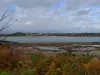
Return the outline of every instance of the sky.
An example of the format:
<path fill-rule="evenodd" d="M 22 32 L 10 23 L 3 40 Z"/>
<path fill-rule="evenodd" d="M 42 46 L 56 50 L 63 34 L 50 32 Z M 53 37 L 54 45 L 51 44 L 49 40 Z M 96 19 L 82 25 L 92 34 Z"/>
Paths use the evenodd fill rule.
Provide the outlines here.
<path fill-rule="evenodd" d="M 0 15 L 2 15 L 5 10 L 9 10 L 9 12 L 13 11 L 13 14 L 11 14 L 12 20 L 12 24 L 9 28 L 4 31 L 5 33 L 12 32 L 43 32 L 41 33 L 56 32 L 66 33 L 73 32 L 100 32 L 100 0 L 0 0 L 0 8 L 1 10 Z M 17 22 L 13 21 L 17 19 Z M 9 20 L 9 18 L 6 19 Z M 1 24 L 3 24 L 2 22 Z"/>

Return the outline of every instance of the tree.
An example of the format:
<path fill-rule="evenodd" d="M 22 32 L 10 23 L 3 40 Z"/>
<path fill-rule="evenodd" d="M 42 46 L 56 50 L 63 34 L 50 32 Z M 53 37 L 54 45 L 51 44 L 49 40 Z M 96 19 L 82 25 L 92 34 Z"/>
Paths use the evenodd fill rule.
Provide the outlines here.
<path fill-rule="evenodd" d="M 6 29 L 12 25 L 13 23 L 14 22 L 18 20 L 16 18 L 15 21 L 12 19 L 12 14 L 15 12 L 12 10 L 13 11 L 9 10 L 11 11 L 7 10 L 1 14 L 0 19 L 0 32 Z M 6 37 L 2 38 L 1 40 L 5 38 Z"/>
<path fill-rule="evenodd" d="M 11 21 L 13 20 L 11 18 L 7 20 L 6 20 L 4 19 L 7 19 L 10 15 L 11 17 L 11 13 L 13 13 L 13 10 L 10 14 L 8 11 L 6 11 L 1 15 L 0 19 L 0 23 L 3 22 L 5 20 L 5 22 L 3 24 L 0 29 L 0 31 L 2 31 L 6 29 L 7 28 L 12 25 Z M 16 21 L 17 21 L 17 20 L 16 19 Z"/>

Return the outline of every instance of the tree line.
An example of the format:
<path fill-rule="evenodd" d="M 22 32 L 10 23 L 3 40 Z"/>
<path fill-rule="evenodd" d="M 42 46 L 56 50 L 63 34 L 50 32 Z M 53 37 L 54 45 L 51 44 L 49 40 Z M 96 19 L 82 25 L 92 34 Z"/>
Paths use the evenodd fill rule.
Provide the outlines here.
<path fill-rule="evenodd" d="M 27 33 L 19 32 L 15 32 L 17 33 L 7 34 L 0 34 L 0 36 L 100 36 L 100 33 Z"/>

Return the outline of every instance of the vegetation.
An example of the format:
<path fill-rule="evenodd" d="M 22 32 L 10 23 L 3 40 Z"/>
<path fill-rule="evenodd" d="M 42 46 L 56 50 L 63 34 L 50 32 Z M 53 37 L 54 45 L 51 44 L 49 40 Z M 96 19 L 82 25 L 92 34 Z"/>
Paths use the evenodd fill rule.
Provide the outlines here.
<path fill-rule="evenodd" d="M 100 33 L 27 33 L 19 32 L 15 32 L 17 33 L 7 34 L 0 34 L 0 36 L 75 36 L 73 37 L 78 36 L 100 36 Z"/>
<path fill-rule="evenodd" d="M 18 20 L 16 19 L 12 19 L 14 11 L 12 10 L 8 10 L 10 9 L 7 10 L 2 13 L 0 13 L 0 33 L 2 33 L 2 31 L 6 30 L 8 28 Z M 2 37 L 1 39 L 1 36 L 5 36 L 5 34 L 1 34 L 0 37 L 0 43 L 2 39 L 3 40 L 7 37 Z M 1 6 L 1 11 L 4 10 L 1 5 L 0 8 Z"/>
<path fill-rule="evenodd" d="M 10 47 L 3 45 L 1 46 L 0 47 L 0 75 L 100 75 L 100 60 L 97 58 L 95 58 L 87 56 L 74 56 L 67 54 L 61 54 L 54 56 L 49 56 L 41 54 L 26 55 L 21 56 L 15 55 L 10 55 L 8 49 L 9 51 Z"/>

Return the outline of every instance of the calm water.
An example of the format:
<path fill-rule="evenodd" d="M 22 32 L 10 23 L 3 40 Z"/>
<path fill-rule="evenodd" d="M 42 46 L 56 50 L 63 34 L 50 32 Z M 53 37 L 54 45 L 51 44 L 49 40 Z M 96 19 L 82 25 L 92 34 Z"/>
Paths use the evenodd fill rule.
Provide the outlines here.
<path fill-rule="evenodd" d="M 56 43 L 60 43 L 73 42 L 100 42 L 100 37 L 71 37 L 59 36 L 55 37 L 57 36 L 49 36 L 51 37 L 47 36 L 33 37 L 25 37 L 27 36 L 23 37 L 22 36 L 20 37 L 7 37 L 6 40 L 9 41 L 17 42 L 24 43 L 54 43 L 52 42 Z"/>

